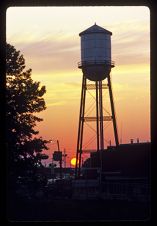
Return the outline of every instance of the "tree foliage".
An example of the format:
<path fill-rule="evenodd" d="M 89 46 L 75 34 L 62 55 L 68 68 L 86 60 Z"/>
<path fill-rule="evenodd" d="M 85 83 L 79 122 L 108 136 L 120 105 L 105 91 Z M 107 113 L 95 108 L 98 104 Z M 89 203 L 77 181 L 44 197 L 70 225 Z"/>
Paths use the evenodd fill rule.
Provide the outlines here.
<path fill-rule="evenodd" d="M 8 151 L 9 167 L 9 171 L 13 174 L 15 181 L 19 176 L 33 174 L 35 171 L 37 166 L 41 164 L 41 160 L 49 157 L 44 154 L 42 154 L 43 150 L 47 150 L 49 148 L 45 145 L 49 142 L 40 137 L 37 137 L 40 131 L 35 130 L 36 124 L 44 120 L 36 116 L 36 113 L 40 112 L 46 109 L 45 102 L 43 96 L 46 92 L 45 86 L 41 86 L 39 82 L 34 82 L 31 77 L 32 69 L 25 70 L 25 60 L 23 56 L 20 52 L 15 49 L 15 47 L 9 44 L 6 44 L 6 134 Z"/>

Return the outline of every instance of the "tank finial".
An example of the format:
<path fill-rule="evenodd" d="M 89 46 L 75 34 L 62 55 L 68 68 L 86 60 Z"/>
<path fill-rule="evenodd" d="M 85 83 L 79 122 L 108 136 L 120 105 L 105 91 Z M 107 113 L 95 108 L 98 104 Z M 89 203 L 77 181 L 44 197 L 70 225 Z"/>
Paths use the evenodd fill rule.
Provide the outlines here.
<path fill-rule="evenodd" d="M 96 21 L 95 24 L 96 26 Z"/>

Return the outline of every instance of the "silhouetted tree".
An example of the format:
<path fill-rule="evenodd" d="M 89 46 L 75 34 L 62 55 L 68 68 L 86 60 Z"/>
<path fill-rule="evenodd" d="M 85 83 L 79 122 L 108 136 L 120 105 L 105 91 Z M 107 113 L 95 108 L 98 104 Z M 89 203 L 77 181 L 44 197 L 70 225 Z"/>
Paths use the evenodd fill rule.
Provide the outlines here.
<path fill-rule="evenodd" d="M 42 153 L 43 150 L 47 150 L 49 148 L 45 145 L 49 142 L 41 138 L 35 136 L 40 132 L 35 130 L 36 123 L 44 120 L 40 118 L 34 114 L 42 111 L 46 109 L 45 102 L 42 96 L 45 94 L 46 90 L 45 86 L 41 86 L 39 82 L 34 82 L 31 77 L 32 69 L 25 70 L 25 60 L 23 56 L 20 52 L 15 49 L 15 47 L 9 44 L 6 44 L 6 136 L 7 140 L 8 160 L 8 172 L 12 182 L 11 185 L 16 185 L 19 177 L 31 177 L 35 175 L 36 168 L 42 165 L 40 160 L 47 158 L 48 156 Z"/>

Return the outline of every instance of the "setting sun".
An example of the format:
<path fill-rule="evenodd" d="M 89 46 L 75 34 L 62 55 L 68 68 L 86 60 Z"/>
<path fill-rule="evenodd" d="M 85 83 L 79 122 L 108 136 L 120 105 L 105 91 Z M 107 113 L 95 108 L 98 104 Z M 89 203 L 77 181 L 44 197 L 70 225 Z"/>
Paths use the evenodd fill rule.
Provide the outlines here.
<path fill-rule="evenodd" d="M 76 158 L 75 157 L 71 159 L 71 165 L 75 166 L 76 164 Z"/>

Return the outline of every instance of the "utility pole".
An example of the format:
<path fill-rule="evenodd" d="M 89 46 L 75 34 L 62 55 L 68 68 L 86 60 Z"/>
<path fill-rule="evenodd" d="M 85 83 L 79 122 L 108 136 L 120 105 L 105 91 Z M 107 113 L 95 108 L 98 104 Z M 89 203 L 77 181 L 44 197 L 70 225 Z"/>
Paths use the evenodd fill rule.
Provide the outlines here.
<path fill-rule="evenodd" d="M 66 158 L 67 156 L 65 148 L 64 150 L 64 154 L 62 155 L 64 158 L 64 168 L 66 168 Z"/>
<path fill-rule="evenodd" d="M 60 179 L 62 179 L 62 151 L 61 154 L 61 159 L 59 160 L 60 168 Z M 57 145 L 59 153 L 60 151 L 59 140 L 57 140 Z"/>
<path fill-rule="evenodd" d="M 60 151 L 59 142 L 59 140 L 57 140 L 57 143 L 58 151 Z"/>

